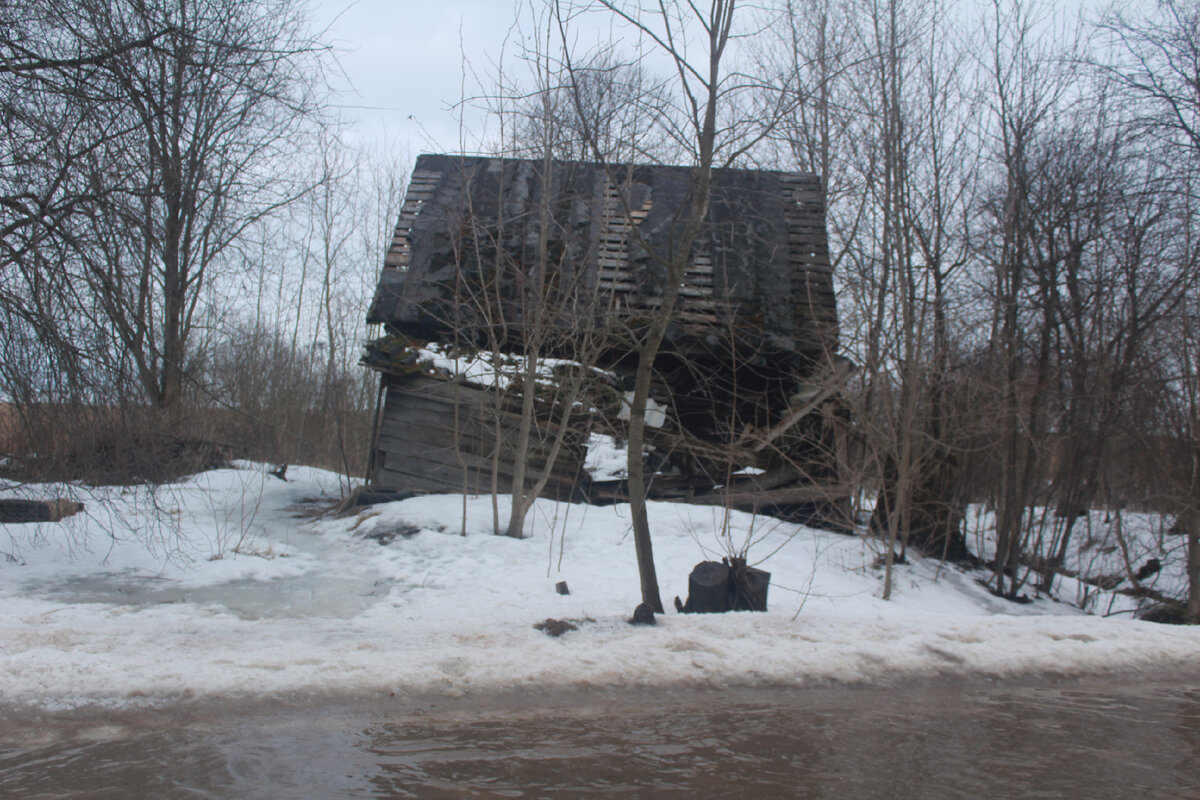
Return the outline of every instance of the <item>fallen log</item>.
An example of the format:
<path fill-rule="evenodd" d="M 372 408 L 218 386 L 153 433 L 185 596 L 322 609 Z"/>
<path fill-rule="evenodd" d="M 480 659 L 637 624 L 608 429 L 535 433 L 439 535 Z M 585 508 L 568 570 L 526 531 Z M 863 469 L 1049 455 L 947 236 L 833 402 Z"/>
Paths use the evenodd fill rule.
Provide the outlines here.
<path fill-rule="evenodd" d="M 82 511 L 84 507 L 82 503 L 60 498 L 53 500 L 8 499 L 0 500 L 0 523 L 56 522 Z"/>

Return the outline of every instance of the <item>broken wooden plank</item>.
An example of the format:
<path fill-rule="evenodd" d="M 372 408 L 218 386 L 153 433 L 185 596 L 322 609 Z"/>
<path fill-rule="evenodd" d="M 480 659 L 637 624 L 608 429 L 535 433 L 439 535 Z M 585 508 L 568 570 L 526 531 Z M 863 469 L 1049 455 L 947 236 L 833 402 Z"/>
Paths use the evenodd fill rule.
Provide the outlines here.
<path fill-rule="evenodd" d="M 761 452 L 782 435 L 792 428 L 802 419 L 822 404 L 841 388 L 854 372 L 854 365 L 846 360 L 836 368 L 833 374 L 803 406 L 791 412 L 781 421 L 757 437 L 759 441 L 750 448 L 755 453 Z"/>

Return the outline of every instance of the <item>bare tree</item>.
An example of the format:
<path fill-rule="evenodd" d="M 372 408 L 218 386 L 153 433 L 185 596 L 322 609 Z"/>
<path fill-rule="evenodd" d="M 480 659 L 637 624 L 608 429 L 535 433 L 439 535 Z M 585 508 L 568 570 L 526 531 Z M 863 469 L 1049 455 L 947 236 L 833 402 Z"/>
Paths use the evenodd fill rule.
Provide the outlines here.
<path fill-rule="evenodd" d="M 1197 541 L 1200 524 L 1200 418 L 1200 348 L 1200 317 L 1197 313 L 1196 298 L 1193 294 L 1177 315 L 1171 328 L 1172 334 L 1166 344 L 1173 352 L 1175 379 L 1170 381 L 1173 417 L 1169 432 L 1186 443 L 1190 451 L 1190 463 L 1181 471 L 1183 465 L 1168 461 L 1165 477 L 1168 485 L 1174 488 L 1172 502 L 1178 529 L 1186 538 L 1186 568 L 1188 583 L 1185 614 L 1187 622 L 1200 625 L 1200 546 Z"/>
<path fill-rule="evenodd" d="M 90 188 L 99 195 L 113 185 L 120 187 L 90 209 L 88 223 L 77 231 L 89 243 L 72 263 L 83 290 L 93 296 L 115 340 L 114 358 L 127 365 L 152 405 L 166 409 L 180 403 L 192 355 L 190 348 L 214 272 L 227 263 L 241 236 L 262 217 L 298 196 L 306 188 L 295 181 L 293 167 L 318 108 L 319 46 L 306 36 L 298 8 L 288 0 L 155 0 L 132 7 L 110 8 L 102 3 L 92 10 L 92 26 L 108 37 L 144 37 L 165 29 L 152 50 L 127 50 L 106 61 L 99 75 L 123 136 L 89 153 L 83 173 Z"/>
<path fill-rule="evenodd" d="M 996 524 L 995 593 L 1015 597 L 1021 583 L 1017 576 L 1024 537 L 1024 519 L 1037 485 L 1039 452 L 1047 432 L 1043 406 L 1036 400 L 1050 385 L 1054 311 L 1047 282 L 1037 283 L 1031 237 L 1035 153 L 1039 136 L 1043 135 L 1072 80 L 1056 66 L 1066 62 L 1051 53 L 1046 38 L 1035 35 L 1038 8 L 1031 3 L 996 1 L 993 5 L 987 68 L 993 151 L 1002 184 L 990 206 L 995 236 L 988 244 L 993 270 L 994 313 L 989 347 L 997 378 L 999 472 L 996 493 Z M 1042 294 L 1036 314 L 1036 339 L 1027 351 L 1025 302 L 1031 290 Z"/>
<path fill-rule="evenodd" d="M 952 305 L 958 300 L 955 284 L 970 258 L 965 230 L 978 162 L 966 45 L 942 4 L 911 4 L 897 1 L 836 4 L 813 0 L 789 4 L 791 21 L 781 54 L 771 59 L 776 71 L 801 101 L 775 136 L 787 145 L 784 164 L 798 163 L 821 174 L 828 191 L 830 236 L 835 245 L 846 346 L 861 365 L 848 392 L 856 441 L 861 444 L 857 482 L 861 490 L 877 493 L 870 530 L 883 541 L 884 595 L 890 595 L 892 561 L 912 543 L 928 554 L 959 559 L 968 556 L 961 531 L 963 498 L 958 475 L 962 444 L 959 417 L 951 412 Z"/>
<path fill-rule="evenodd" d="M 89 156 L 121 136 L 125 129 L 113 116 L 102 85 L 103 70 L 118 58 L 147 53 L 166 33 L 166 28 L 149 28 L 139 33 L 120 31 L 106 34 L 90 21 L 99 4 L 94 0 L 41 0 L 0 7 L 0 196 L 0 309 L 8 335 L 24 339 L 37 355 L 29 359 L 35 363 L 52 362 L 51 373 L 77 387 L 84 383 L 83 367 L 96 340 L 70 311 L 80 301 L 60 264 L 69 261 L 80 245 L 70 228 L 80 213 L 116 190 L 117 186 L 90 187 L 75 179 Z M 35 386 L 18 370 L 6 386 L 10 396 L 20 397 Z"/>
<path fill-rule="evenodd" d="M 1179 167 L 1194 163 L 1200 152 L 1200 4 L 1186 0 L 1162 0 L 1151 13 L 1144 15 L 1113 11 L 1098 22 L 1099 29 L 1108 35 L 1111 58 L 1100 67 L 1138 108 L 1134 127 L 1153 142 L 1160 157 L 1173 166 L 1174 179 L 1166 190 L 1189 197 L 1189 207 L 1196 191 L 1193 169 Z M 1194 454 L 1189 496 L 1180 509 L 1181 526 L 1187 536 L 1189 588 L 1187 610 L 1189 621 L 1200 624 L 1200 478 L 1200 440 L 1194 436 L 1200 422 L 1188 423 Z M 1180 241 L 1188 243 L 1191 226 L 1186 224 L 1180 231 Z M 1194 376 L 1195 372 L 1185 369 L 1183 375 Z"/>
<path fill-rule="evenodd" d="M 646 509 L 647 476 L 643 455 L 647 407 L 657 358 L 674 316 L 687 267 L 708 212 L 714 171 L 731 165 L 762 140 L 780 117 L 784 101 L 778 97 L 751 117 L 745 103 L 755 81 L 724 67 L 730 45 L 736 40 L 736 0 L 714 0 L 707 12 L 690 3 L 660 3 L 652 8 L 603 0 L 593 4 L 572 5 L 559 1 L 556 6 L 575 104 L 585 125 L 584 98 L 586 68 L 570 53 L 568 28 L 573 15 L 585 9 L 600 9 L 637 34 L 653 52 L 664 58 L 675 76 L 673 96 L 653 109 L 656 131 L 689 158 L 692 168 L 685 203 L 675 220 L 667 249 L 654 248 L 633 228 L 636 244 L 646 253 L 653 268 L 657 294 L 655 307 L 634 334 L 637 360 L 629 406 L 627 481 L 643 602 L 657 612 L 663 611 L 653 557 L 651 536 Z M 594 158 L 610 166 L 595 128 L 584 128 L 584 139 Z M 699 42 L 699 54 L 688 47 L 694 36 Z M 631 210 L 629 198 L 623 198 L 627 216 Z M 614 174 L 611 182 L 619 186 L 623 182 Z M 646 98 L 630 98 L 632 103 Z"/>

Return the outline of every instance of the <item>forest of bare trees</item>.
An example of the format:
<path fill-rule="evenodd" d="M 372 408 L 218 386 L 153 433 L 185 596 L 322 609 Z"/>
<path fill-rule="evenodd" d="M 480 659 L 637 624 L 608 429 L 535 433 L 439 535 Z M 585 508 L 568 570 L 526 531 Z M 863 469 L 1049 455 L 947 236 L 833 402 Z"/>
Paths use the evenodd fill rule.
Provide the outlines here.
<path fill-rule="evenodd" d="M 992 509 L 997 524 L 987 583 L 1001 597 L 1052 588 L 1085 509 L 1162 513 L 1191 578 L 1185 616 L 1200 623 L 1200 278 L 1196 207 L 1200 158 L 1200 3 L 1190 0 L 1087 7 L 1076 17 L 1034 1 L 782 0 L 764 5 L 715 0 L 711 4 L 560 1 L 518 8 L 521 69 L 502 62 L 479 98 L 502 124 L 489 152 L 528 158 L 677 164 L 694 168 L 690 204 L 671 252 L 651 254 L 666 276 L 664 301 L 638 340 L 627 466 L 644 600 L 660 610 L 644 502 L 641 432 L 656 350 L 669 323 L 713 172 L 730 166 L 813 172 L 824 186 L 843 351 L 858 367 L 843 391 L 850 418 L 848 471 L 859 519 L 882 556 L 888 595 L 893 566 L 911 547 L 938 558 L 969 559 L 964 521 L 972 504 Z M 180 449 L 193 441 L 238 445 L 237 456 L 320 464 L 356 474 L 365 464 L 375 386 L 356 362 L 365 333 L 361 322 L 402 193 L 402 155 L 354 152 L 330 111 L 326 79 L 333 58 L 293 0 L 40 0 L 0 7 L 0 392 L 10 420 L 6 457 L 93 478 L 96 454 L 136 435 Z M 543 246 L 527 292 L 538 314 L 555 264 Z M 626 38 L 587 51 L 575 31 L 597 19 Z M 524 365 L 530 380 L 548 343 L 535 341 Z M 513 530 L 527 505 L 514 502 Z"/>
<path fill-rule="evenodd" d="M 962 554 L 960 534 L 967 503 L 983 503 L 996 511 L 996 556 L 991 565 L 993 591 L 1014 598 L 1029 579 L 1049 590 L 1082 511 L 1095 506 L 1175 510 L 1192 560 L 1191 618 L 1197 619 L 1195 530 L 1183 509 L 1194 507 L 1193 440 L 1180 424 L 1190 416 L 1191 357 L 1176 345 L 1192 326 L 1198 276 L 1194 238 L 1194 152 L 1200 6 L 1169 2 L 1069 19 L 1045 4 L 998 1 L 972 5 L 897 2 L 792 4 L 784 43 L 764 47 L 760 60 L 806 98 L 776 136 L 777 159 L 795 160 L 822 175 L 830 198 L 829 228 L 838 262 L 843 335 L 862 368 L 851 391 L 864 487 L 878 486 L 871 523 L 878 536 L 934 554 Z"/>
<path fill-rule="evenodd" d="M 5 356 L 0 366 L 9 442 L 32 473 L 120 478 L 161 477 L 184 465 L 232 456 L 322 463 L 340 469 L 360 469 L 372 388 L 354 365 L 362 332 L 363 263 L 377 260 L 401 187 L 386 156 L 348 152 L 328 104 L 329 48 L 310 33 L 302 5 L 288 0 L 48 0 L 0 10 L 0 92 L 4 130 L 0 178 L 0 331 Z"/>

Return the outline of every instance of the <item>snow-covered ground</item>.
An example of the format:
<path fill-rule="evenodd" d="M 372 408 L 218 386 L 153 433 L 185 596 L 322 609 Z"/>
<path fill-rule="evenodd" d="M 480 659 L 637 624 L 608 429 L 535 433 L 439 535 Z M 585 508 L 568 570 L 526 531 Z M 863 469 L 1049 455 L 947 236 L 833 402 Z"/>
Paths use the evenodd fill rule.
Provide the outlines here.
<path fill-rule="evenodd" d="M 1171 531 L 1172 518 L 1144 512 L 1094 510 L 1075 519 L 1070 532 L 1063 562 L 1065 575 L 1055 578 L 1055 596 L 1092 613 L 1104 616 L 1131 615 L 1155 604 L 1154 599 L 1134 597 L 1125 592 L 1133 587 L 1132 575 L 1140 588 L 1179 600 L 1187 597 L 1186 538 Z M 1044 556 L 1058 552 L 1061 539 L 1066 535 L 1066 521 L 1055 516 L 1053 509 L 1037 508 L 1024 520 L 1028 536 L 1027 550 Z M 971 506 L 967 518 L 968 545 L 972 552 L 989 561 L 995 556 L 994 515 L 979 506 Z M 1033 575 L 1028 589 L 1032 594 L 1038 576 Z"/>
<path fill-rule="evenodd" d="M 875 681 L 946 674 L 1015 676 L 1033 673 L 1071 674 L 1200 666 L 1200 630 L 1090 615 L 1047 598 L 1022 606 L 997 599 L 976 583 L 977 575 L 921 559 L 899 567 L 893 600 L 881 601 L 882 573 L 868 541 L 734 512 L 725 525 L 721 509 L 659 503 L 649 509 L 663 601 L 686 595 L 688 573 L 697 562 L 748 546 L 749 560 L 772 573 L 768 613 L 662 616 L 655 627 L 634 627 L 625 621 L 640 598 L 627 508 L 538 503 L 523 541 L 493 535 L 491 497 L 429 496 L 364 509 L 350 516 L 314 515 L 338 498 L 338 477 L 328 472 L 292 467 L 283 482 L 256 465 L 244 464 L 156 489 L 22 486 L 3 490 L 3 496 L 71 496 L 85 503 L 85 512 L 58 523 L 0 525 L 0 702 L 66 706 L 89 702 L 122 703 L 210 694 L 387 691 L 404 695 L 480 692 L 504 688 L 687 684 L 713 687 Z M 532 626 L 548 618 L 576 620 L 579 629 L 553 639 Z M 558 581 L 568 582 L 569 596 L 554 591 Z"/>

